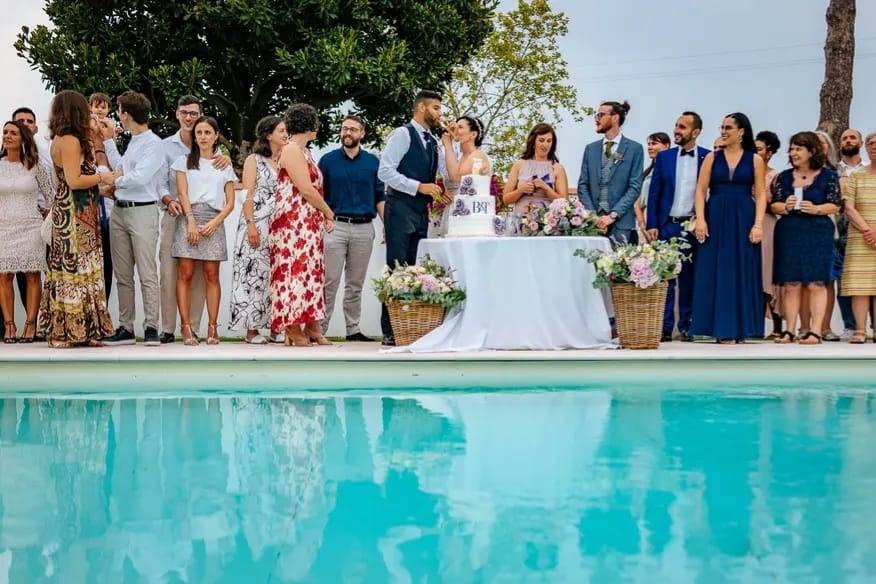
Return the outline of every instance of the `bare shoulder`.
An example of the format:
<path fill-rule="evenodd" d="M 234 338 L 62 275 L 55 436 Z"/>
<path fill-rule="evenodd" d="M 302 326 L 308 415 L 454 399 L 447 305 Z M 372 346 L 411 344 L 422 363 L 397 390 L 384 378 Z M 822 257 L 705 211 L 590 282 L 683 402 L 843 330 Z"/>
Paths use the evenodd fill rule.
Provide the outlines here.
<path fill-rule="evenodd" d="M 566 172 L 564 166 L 560 163 L 555 161 L 552 166 L 553 169 L 556 174 L 561 174 L 565 175 Z"/>

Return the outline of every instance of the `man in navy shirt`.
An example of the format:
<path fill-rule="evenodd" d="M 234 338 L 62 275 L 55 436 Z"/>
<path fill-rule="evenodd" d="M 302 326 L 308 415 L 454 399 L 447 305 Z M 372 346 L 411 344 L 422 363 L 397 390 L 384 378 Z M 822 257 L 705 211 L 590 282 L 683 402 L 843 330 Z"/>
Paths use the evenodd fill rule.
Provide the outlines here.
<path fill-rule="evenodd" d="M 376 156 L 363 150 L 360 145 L 365 136 L 364 122 L 357 116 L 349 115 L 342 120 L 340 132 L 342 147 L 328 153 L 321 158 L 318 164 L 323 175 L 325 200 L 335 214 L 335 230 L 325 234 L 324 244 L 326 312 L 327 317 L 323 324 L 323 332 L 327 330 L 341 278 L 345 273 L 344 308 L 347 341 L 373 341 L 360 331 L 359 324 L 361 313 L 361 294 L 371 255 L 375 234 L 372 221 L 379 214 L 382 221 L 385 201 L 385 186 L 377 177 L 379 161 Z"/>

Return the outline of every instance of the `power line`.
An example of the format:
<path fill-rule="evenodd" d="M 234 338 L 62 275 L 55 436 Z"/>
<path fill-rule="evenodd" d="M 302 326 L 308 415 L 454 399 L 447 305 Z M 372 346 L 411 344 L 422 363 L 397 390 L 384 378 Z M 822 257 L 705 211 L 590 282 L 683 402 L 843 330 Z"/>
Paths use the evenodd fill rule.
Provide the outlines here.
<path fill-rule="evenodd" d="M 770 69 L 779 67 L 794 66 L 809 64 L 822 63 L 824 58 L 811 58 L 807 59 L 786 60 L 763 63 L 718 66 L 693 69 L 662 71 L 658 72 L 651 72 L 647 71 L 639 73 L 594 76 L 572 75 L 571 79 L 578 79 L 590 82 L 602 82 L 656 79 L 712 74 L 716 73 L 757 70 Z M 876 52 L 856 55 L 855 59 L 865 60 L 876 57 Z"/>
<path fill-rule="evenodd" d="M 692 59 L 697 58 L 738 54 L 747 54 L 801 48 L 816 46 L 823 46 L 823 43 L 809 43 L 756 48 L 716 51 L 694 54 L 670 56 L 666 57 L 652 57 L 631 59 L 622 61 L 617 61 L 581 64 L 569 68 L 574 69 L 587 67 L 612 66 L 637 63 Z M 855 43 L 876 40 L 876 36 L 857 38 Z"/>

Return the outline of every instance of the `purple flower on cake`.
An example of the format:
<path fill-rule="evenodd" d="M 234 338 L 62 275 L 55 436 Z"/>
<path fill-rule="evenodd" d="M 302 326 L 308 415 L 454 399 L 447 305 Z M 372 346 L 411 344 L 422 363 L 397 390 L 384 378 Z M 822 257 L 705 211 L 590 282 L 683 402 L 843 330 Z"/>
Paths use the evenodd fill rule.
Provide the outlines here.
<path fill-rule="evenodd" d="M 502 235 L 505 233 L 507 226 L 507 216 L 504 220 L 501 216 L 495 216 L 493 219 L 493 226 L 494 232 L 498 235 Z"/>
<path fill-rule="evenodd" d="M 651 267 L 651 261 L 646 257 L 638 257 L 630 262 L 629 266 L 630 272 L 630 279 L 638 288 L 647 288 L 652 286 L 659 282 L 660 278 Z"/>
<path fill-rule="evenodd" d="M 468 209 L 463 201 L 456 199 L 452 211 L 452 216 L 463 216 L 470 215 L 471 211 Z"/>

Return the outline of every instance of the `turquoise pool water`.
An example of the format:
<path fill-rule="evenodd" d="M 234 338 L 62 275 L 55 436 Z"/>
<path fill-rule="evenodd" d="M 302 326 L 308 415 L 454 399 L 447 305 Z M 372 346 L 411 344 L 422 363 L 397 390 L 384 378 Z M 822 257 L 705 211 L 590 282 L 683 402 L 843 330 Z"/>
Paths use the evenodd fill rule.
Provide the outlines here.
<path fill-rule="evenodd" d="M 740 390 L 603 390 L 433 393 L 423 391 L 379 397 L 277 398 L 244 397 L 108 400 L 0 399 L 0 583 L 72 583 L 485 582 L 699 582 L 873 582 L 876 577 L 876 413 L 873 389 L 750 389 Z"/>

